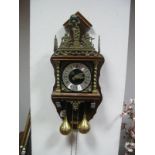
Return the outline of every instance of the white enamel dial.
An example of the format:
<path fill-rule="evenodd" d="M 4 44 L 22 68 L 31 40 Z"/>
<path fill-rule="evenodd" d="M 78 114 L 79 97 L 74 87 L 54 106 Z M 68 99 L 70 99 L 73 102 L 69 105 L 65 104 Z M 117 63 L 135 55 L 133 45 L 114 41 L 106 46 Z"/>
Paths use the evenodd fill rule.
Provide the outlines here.
<path fill-rule="evenodd" d="M 69 90 L 76 91 L 82 91 L 88 87 L 91 81 L 91 74 L 90 70 L 85 64 L 79 63 L 72 63 L 68 65 L 67 65 L 64 70 L 62 74 L 62 79 L 64 84 Z"/>

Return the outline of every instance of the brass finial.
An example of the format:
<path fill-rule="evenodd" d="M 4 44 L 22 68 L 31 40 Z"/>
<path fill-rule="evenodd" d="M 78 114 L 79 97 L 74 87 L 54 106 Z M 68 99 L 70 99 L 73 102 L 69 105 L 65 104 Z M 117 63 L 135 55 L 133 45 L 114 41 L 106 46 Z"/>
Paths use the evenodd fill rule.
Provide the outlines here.
<path fill-rule="evenodd" d="M 98 36 L 98 51 L 100 54 L 100 36 Z"/>
<path fill-rule="evenodd" d="M 54 53 L 58 48 L 58 43 L 56 35 L 55 34 L 54 43 Z"/>

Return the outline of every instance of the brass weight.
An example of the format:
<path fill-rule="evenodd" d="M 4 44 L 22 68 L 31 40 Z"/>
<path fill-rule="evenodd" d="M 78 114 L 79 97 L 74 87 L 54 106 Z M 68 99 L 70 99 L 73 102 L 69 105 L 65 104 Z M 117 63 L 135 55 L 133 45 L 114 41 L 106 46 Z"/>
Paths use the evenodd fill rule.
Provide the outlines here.
<path fill-rule="evenodd" d="M 79 132 L 83 134 L 87 133 L 90 129 L 90 127 L 89 123 L 86 118 L 86 113 L 85 115 L 84 113 L 83 118 L 79 125 L 78 126 Z"/>
<path fill-rule="evenodd" d="M 67 119 L 67 116 L 66 116 L 63 121 L 60 127 L 60 130 L 61 134 L 66 135 L 68 135 L 71 131 L 72 129 Z"/>

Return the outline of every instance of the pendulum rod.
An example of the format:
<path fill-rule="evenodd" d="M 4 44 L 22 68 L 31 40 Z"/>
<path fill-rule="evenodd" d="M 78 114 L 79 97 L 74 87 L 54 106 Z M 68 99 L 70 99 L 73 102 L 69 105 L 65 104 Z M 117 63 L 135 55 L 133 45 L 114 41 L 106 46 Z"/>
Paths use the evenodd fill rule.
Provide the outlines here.
<path fill-rule="evenodd" d="M 77 148 L 78 134 L 78 129 L 76 129 L 75 132 L 75 155 L 77 155 Z M 74 141 L 73 135 L 74 129 L 73 131 L 72 129 L 71 135 L 71 155 L 73 155 L 73 139 Z M 78 126 L 79 116 L 79 109 L 77 109 L 77 115 L 76 119 L 77 125 Z M 72 109 L 72 122 L 71 120 L 72 124 L 72 126 L 71 124 L 73 130 L 73 123 L 74 123 L 73 120 L 74 122 L 73 117 L 73 106 Z M 78 127 L 77 127 L 77 128 L 78 128 Z"/>
<path fill-rule="evenodd" d="M 71 123 L 72 121 L 71 125 L 72 129 L 71 134 L 71 155 L 72 155 L 73 151 L 73 106 L 72 109 L 72 118 Z"/>
<path fill-rule="evenodd" d="M 76 129 L 76 137 L 75 150 L 75 155 L 77 155 L 77 148 L 78 136 L 78 129 Z M 79 110 L 78 108 L 77 117 L 77 123 L 79 119 Z"/>

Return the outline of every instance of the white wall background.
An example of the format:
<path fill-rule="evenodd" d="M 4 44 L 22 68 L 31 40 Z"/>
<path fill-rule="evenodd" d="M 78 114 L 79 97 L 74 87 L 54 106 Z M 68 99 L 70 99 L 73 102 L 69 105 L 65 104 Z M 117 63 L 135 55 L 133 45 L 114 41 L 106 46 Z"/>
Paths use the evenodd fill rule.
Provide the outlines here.
<path fill-rule="evenodd" d="M 122 110 L 122 106 L 124 98 L 127 57 L 128 41 L 130 0 L 98 0 L 94 1 L 86 0 L 73 1 L 69 0 L 64 1 L 56 0 L 58 1 L 48 0 L 31 0 L 30 31 L 30 57 L 31 91 L 31 107 L 32 129 L 32 155 L 56 155 L 61 154 L 66 155 L 70 154 L 70 139 L 59 134 L 59 126 L 61 122 L 51 101 L 50 97 L 53 85 L 54 84 L 53 69 L 50 63 L 50 57 L 53 51 L 53 39 L 56 32 L 60 29 L 62 24 L 69 18 L 69 16 L 79 10 L 93 25 L 95 31 L 101 35 L 101 45 L 102 53 L 105 58 L 105 63 L 101 71 L 101 75 L 100 82 L 104 98 L 102 103 L 98 110 L 98 111 L 93 120 L 90 121 L 92 129 L 88 134 L 84 135 L 79 134 L 78 139 L 78 155 L 85 155 L 87 154 L 92 155 L 103 155 L 101 154 L 110 155 L 117 155 L 118 153 L 121 119 L 119 116 Z"/>

